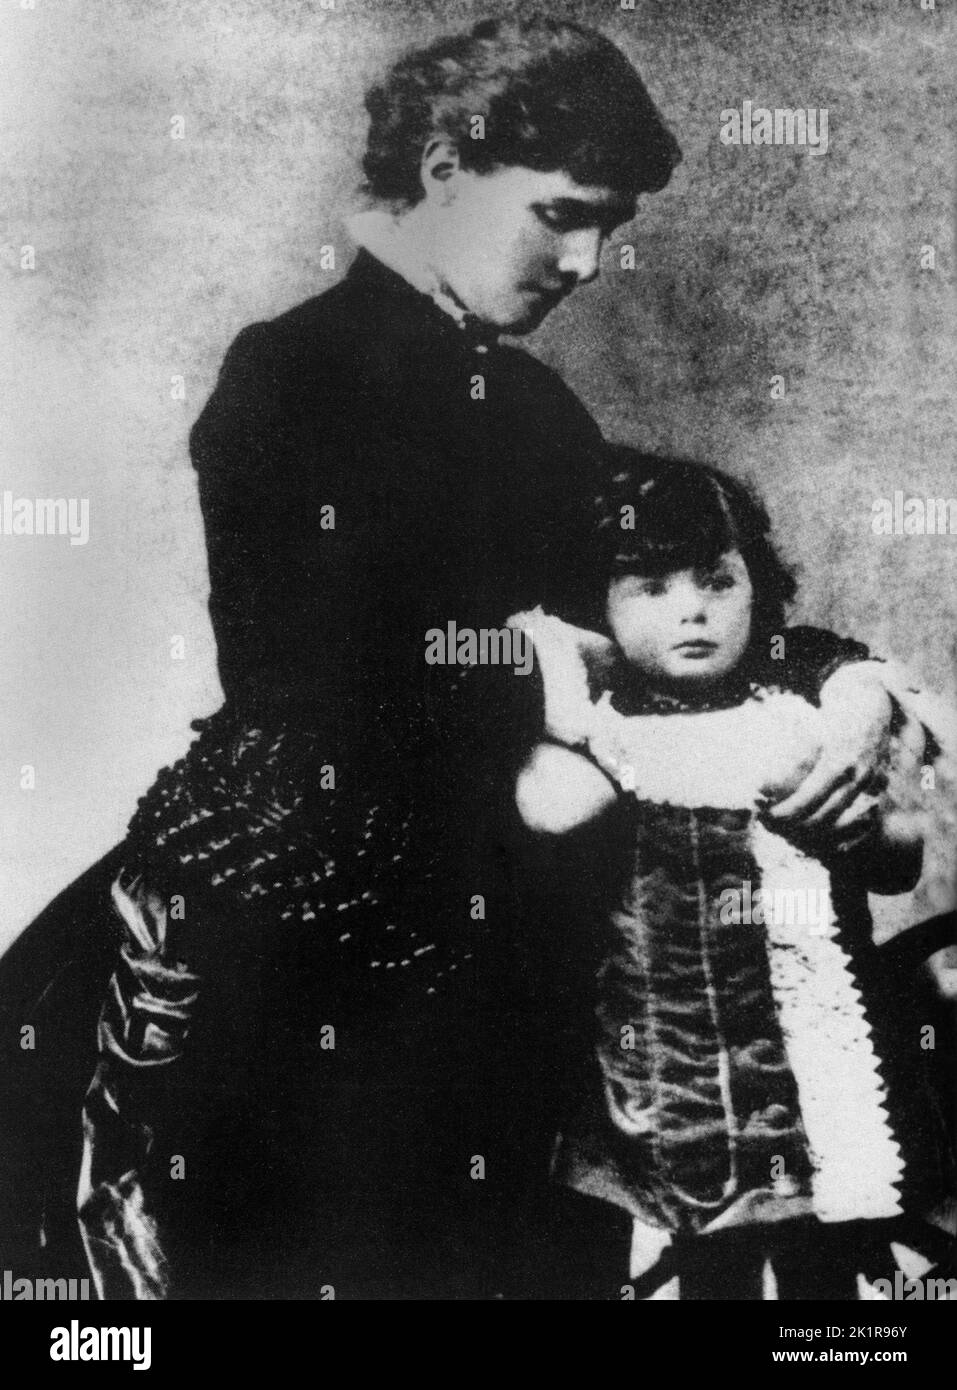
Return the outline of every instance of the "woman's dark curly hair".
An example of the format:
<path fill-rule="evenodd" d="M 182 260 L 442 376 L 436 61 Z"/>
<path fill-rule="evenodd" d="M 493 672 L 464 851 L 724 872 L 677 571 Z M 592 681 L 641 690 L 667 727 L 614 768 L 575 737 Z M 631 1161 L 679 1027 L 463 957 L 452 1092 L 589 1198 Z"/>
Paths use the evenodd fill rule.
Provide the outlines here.
<path fill-rule="evenodd" d="M 455 144 L 464 168 L 483 174 L 501 166 L 521 166 L 544 172 L 562 170 L 583 186 L 606 186 L 630 195 L 663 189 L 682 156 L 632 64 L 606 36 L 577 24 L 540 17 L 482 20 L 467 34 L 447 37 L 404 56 L 366 96 L 371 123 L 363 165 L 367 193 L 376 199 L 406 208 L 421 200 L 420 160 L 431 137 L 440 136 Z M 480 115 L 484 121 L 484 139 L 471 139 L 472 119 Z"/>
<path fill-rule="evenodd" d="M 595 588 L 590 597 L 591 613 L 597 630 L 608 631 L 604 608 L 609 583 L 617 577 L 633 573 L 654 576 L 691 568 L 711 568 L 727 550 L 738 549 L 747 567 L 754 591 L 751 652 L 766 650 L 770 637 L 783 631 L 786 609 L 796 593 L 796 580 L 779 556 L 770 535 L 771 525 L 766 509 L 746 484 L 714 467 L 686 460 L 648 455 L 626 446 L 609 446 L 606 485 L 595 503 L 596 522 L 593 534 Z"/>

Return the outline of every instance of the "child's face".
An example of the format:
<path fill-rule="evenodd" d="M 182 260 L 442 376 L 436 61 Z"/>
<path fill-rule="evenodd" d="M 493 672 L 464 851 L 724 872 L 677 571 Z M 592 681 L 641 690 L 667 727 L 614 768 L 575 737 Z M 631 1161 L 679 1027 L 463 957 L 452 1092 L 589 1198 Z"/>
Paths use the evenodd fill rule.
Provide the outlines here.
<path fill-rule="evenodd" d="M 687 569 L 659 576 L 625 575 L 610 582 L 606 612 L 611 630 L 624 655 L 649 681 L 669 685 L 700 685 L 720 680 L 741 662 L 750 641 L 753 589 L 745 562 L 737 549 L 725 552 L 711 570 Z"/>

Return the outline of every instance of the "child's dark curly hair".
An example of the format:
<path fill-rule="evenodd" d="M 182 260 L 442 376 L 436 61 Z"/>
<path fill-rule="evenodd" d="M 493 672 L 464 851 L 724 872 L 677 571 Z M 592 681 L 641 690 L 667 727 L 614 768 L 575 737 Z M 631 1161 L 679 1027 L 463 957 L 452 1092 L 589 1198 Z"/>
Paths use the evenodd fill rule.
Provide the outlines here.
<path fill-rule="evenodd" d="M 483 174 L 501 166 L 521 166 L 540 171 L 563 171 L 584 186 L 605 186 L 631 195 L 663 189 L 682 155 L 630 61 L 609 39 L 588 27 L 540 16 L 523 19 L 492 19 L 479 22 L 469 33 L 447 37 L 404 56 L 366 96 L 371 122 L 363 165 L 368 195 L 398 207 L 413 205 L 423 197 L 419 174 L 421 156 L 430 138 L 438 134 L 456 145 L 463 167 Z M 477 115 L 484 119 L 484 139 L 471 139 L 472 121 Z"/>
<path fill-rule="evenodd" d="M 607 461 L 607 483 L 595 504 L 594 555 L 595 588 L 589 597 L 593 627 L 606 632 L 605 604 L 609 582 L 624 574 L 660 575 L 689 568 L 711 568 L 725 551 L 738 549 L 747 567 L 754 591 L 752 652 L 765 648 L 770 636 L 784 630 L 786 608 L 796 593 L 795 579 L 776 551 L 770 535 L 771 525 L 765 507 L 745 484 L 714 467 L 686 460 L 647 455 L 626 446 L 609 446 Z"/>

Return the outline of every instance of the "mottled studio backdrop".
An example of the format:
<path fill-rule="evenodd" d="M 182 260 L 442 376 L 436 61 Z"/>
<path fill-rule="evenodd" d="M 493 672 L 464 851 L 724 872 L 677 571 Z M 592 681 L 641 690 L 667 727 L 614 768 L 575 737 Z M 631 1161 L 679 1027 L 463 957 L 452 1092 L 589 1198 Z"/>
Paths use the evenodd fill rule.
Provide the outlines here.
<path fill-rule="evenodd" d="M 238 328 L 324 289 L 344 271 L 352 254 L 340 221 L 357 185 L 365 84 L 399 48 L 490 13 L 535 6 L 415 0 L 305 0 L 1 0 L 0 39 L 2 329 L 0 333 L 0 488 L 16 495 L 89 499 L 90 538 L 0 536 L 0 946 L 61 886 L 120 837 L 137 797 L 188 741 L 190 718 L 212 711 L 219 697 L 208 618 L 203 540 L 185 439 Z M 666 193 L 642 200 L 638 218 L 608 250 L 604 277 L 557 312 L 529 345 L 563 372 L 611 436 L 713 460 L 760 481 L 803 582 L 800 615 L 902 656 L 938 691 L 954 691 L 957 536 L 873 536 L 870 522 L 875 497 L 955 495 L 955 1 L 921 0 L 637 0 L 633 11 L 612 0 L 546 4 L 545 9 L 601 25 L 632 55 L 683 145 L 685 161 Z M 796 148 L 721 144 L 720 112 L 744 103 L 829 110 L 828 152 Z M 636 246 L 637 269 L 620 270 L 620 243 Z M 320 247 L 335 246 L 336 271 L 321 269 Z M 784 377 L 785 397 L 772 400 L 771 376 Z"/>

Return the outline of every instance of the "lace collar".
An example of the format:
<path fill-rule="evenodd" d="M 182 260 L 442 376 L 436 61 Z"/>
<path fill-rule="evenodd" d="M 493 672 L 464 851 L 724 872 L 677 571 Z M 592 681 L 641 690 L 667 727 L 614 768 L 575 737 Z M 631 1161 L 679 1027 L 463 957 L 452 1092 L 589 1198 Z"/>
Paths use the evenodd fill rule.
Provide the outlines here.
<path fill-rule="evenodd" d="M 699 693 L 690 692 L 681 695 L 650 690 L 631 666 L 617 653 L 598 679 L 602 689 L 610 692 L 612 706 L 619 714 L 632 715 L 710 712 L 735 708 L 748 699 L 780 692 L 780 686 L 775 682 L 756 678 L 756 674 L 746 668 L 737 670 L 722 682 Z"/>

